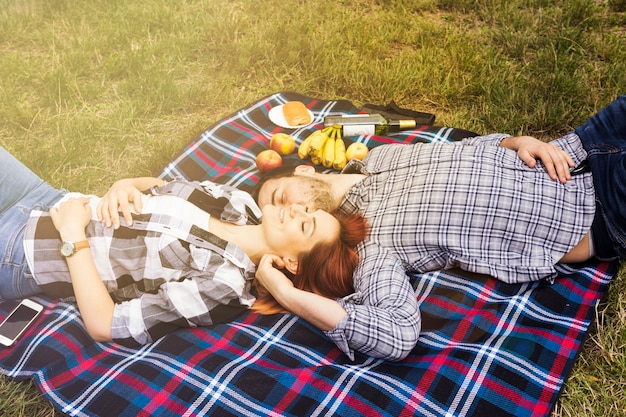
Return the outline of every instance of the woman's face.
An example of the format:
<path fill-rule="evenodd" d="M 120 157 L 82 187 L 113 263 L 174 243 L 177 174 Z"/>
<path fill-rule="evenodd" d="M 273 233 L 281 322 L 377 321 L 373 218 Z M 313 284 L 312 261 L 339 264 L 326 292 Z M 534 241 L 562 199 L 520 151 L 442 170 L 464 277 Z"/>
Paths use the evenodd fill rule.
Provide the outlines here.
<path fill-rule="evenodd" d="M 284 206 L 266 205 L 262 208 L 263 214 L 262 225 L 267 241 L 276 255 L 281 256 L 297 256 L 301 253 L 310 251 L 318 243 L 333 241 L 339 237 L 340 227 L 338 220 L 329 213 L 322 210 L 308 212 L 304 206 L 299 204 L 289 204 Z"/>

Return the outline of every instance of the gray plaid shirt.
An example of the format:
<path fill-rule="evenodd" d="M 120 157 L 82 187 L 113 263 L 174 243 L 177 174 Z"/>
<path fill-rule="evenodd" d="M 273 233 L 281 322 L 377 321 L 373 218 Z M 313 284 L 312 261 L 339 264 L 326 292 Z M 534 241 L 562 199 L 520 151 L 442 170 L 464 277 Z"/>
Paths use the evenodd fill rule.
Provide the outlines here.
<path fill-rule="evenodd" d="M 550 179 L 541 163 L 535 168 L 528 168 L 515 152 L 498 145 L 505 136 L 498 134 L 452 143 L 380 146 L 371 150 L 361 168 L 367 176 L 350 190 L 342 203 L 342 210 L 349 213 L 361 211 L 373 226 L 369 238 L 359 248 L 361 262 L 355 274 L 355 294 L 340 301 L 349 314 L 335 329 L 326 333 L 350 356 L 355 349 L 372 356 L 396 359 L 408 354 L 416 342 L 420 326 L 420 317 L 414 292 L 405 274 L 457 267 L 471 272 L 489 275 L 510 283 L 538 280 L 555 276 L 555 263 L 581 240 L 590 229 L 595 211 L 595 197 L 591 174 L 578 175 L 565 184 Z M 570 153 L 577 165 L 587 157 L 575 133 L 552 142 Z"/>
<path fill-rule="evenodd" d="M 152 190 L 152 196 L 144 196 L 144 214 L 134 216 L 133 226 L 129 226 L 122 220 L 120 229 L 106 228 L 96 217 L 92 209 L 92 219 L 86 229 L 91 251 L 100 276 L 116 304 L 113 317 L 112 336 L 115 341 L 129 345 L 146 344 L 180 327 L 192 327 L 230 321 L 254 302 L 250 289 L 256 268 L 240 247 L 223 240 L 207 231 L 209 215 L 234 224 L 257 224 L 262 214 L 253 199 L 246 193 L 235 188 L 209 182 L 195 183 L 177 180 Z M 70 275 L 65 260 L 59 253 L 59 237 L 47 212 L 33 211 L 27 227 L 24 240 L 27 256 L 34 278 L 46 294 L 57 297 L 73 297 Z M 99 199 L 92 196 L 90 204 L 94 210 Z M 194 217 L 203 221 L 191 221 Z"/>

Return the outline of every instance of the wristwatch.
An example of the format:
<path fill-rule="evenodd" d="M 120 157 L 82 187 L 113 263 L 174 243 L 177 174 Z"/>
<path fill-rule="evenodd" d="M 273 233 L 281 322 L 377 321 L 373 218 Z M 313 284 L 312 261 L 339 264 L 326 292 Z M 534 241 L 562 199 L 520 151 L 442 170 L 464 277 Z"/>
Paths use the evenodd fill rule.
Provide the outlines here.
<path fill-rule="evenodd" d="M 78 242 L 64 241 L 62 242 L 59 248 L 60 252 L 63 256 L 67 257 L 71 256 L 79 250 L 90 247 L 88 240 L 83 240 Z"/>

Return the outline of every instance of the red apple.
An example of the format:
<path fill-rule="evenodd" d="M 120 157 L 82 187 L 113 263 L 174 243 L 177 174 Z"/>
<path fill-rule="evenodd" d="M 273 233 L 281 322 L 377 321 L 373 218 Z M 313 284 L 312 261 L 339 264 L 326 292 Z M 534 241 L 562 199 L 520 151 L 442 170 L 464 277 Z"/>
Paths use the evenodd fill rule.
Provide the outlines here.
<path fill-rule="evenodd" d="M 277 133 L 273 135 L 270 141 L 270 148 L 277 152 L 281 155 L 288 155 L 294 152 L 296 147 L 295 139 L 291 136 L 287 134 L 283 133 Z"/>
<path fill-rule="evenodd" d="M 261 152 L 257 155 L 256 160 L 256 165 L 260 171 L 265 172 L 278 167 L 282 166 L 282 157 L 275 150 L 269 149 Z"/>

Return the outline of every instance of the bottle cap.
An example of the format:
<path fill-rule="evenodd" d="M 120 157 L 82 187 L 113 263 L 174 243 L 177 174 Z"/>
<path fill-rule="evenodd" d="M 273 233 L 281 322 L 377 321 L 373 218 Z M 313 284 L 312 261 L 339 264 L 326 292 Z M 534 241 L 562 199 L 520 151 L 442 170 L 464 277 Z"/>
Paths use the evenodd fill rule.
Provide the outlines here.
<path fill-rule="evenodd" d="M 407 120 L 400 120 L 398 121 L 398 125 L 401 130 L 405 130 L 412 129 L 416 127 L 416 122 L 414 119 L 411 119 Z"/>

